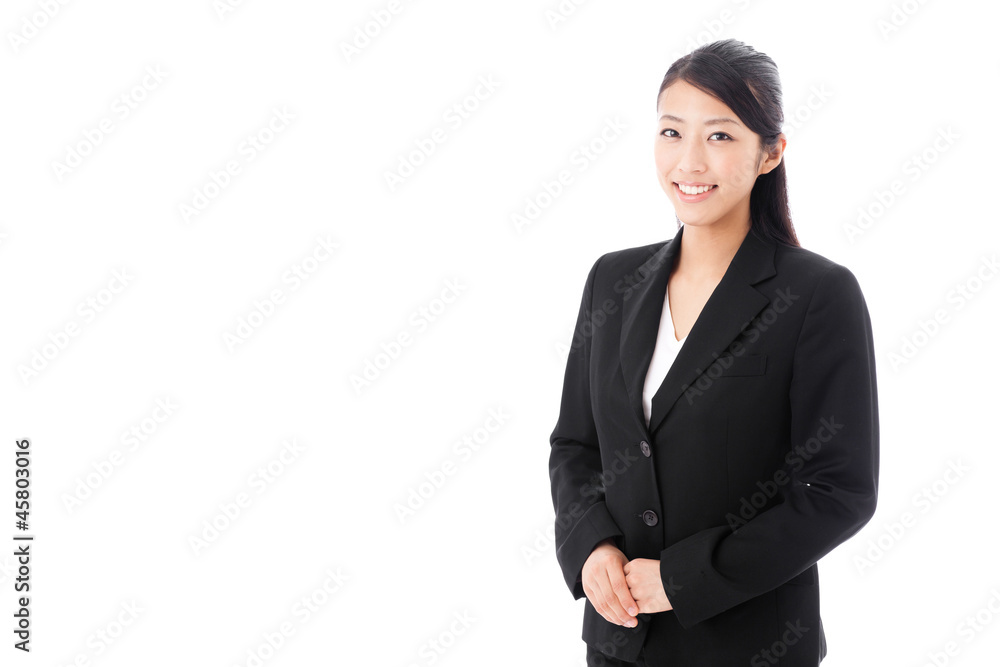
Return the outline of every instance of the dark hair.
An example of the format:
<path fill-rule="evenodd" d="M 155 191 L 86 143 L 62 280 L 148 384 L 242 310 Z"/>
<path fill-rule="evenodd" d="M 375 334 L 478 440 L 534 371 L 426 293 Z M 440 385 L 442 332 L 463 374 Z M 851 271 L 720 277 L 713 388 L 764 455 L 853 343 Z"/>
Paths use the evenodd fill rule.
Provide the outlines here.
<path fill-rule="evenodd" d="M 725 39 L 701 46 L 674 62 L 666 73 L 657 96 L 657 109 L 663 91 L 678 80 L 683 80 L 726 104 L 748 128 L 760 136 L 761 142 L 758 158 L 777 144 L 783 121 L 781 86 L 776 64 L 770 57 L 735 39 Z M 752 189 L 750 199 L 751 230 L 760 235 L 791 246 L 800 246 L 790 216 L 784 158 L 781 163 L 769 172 L 758 176 Z"/>

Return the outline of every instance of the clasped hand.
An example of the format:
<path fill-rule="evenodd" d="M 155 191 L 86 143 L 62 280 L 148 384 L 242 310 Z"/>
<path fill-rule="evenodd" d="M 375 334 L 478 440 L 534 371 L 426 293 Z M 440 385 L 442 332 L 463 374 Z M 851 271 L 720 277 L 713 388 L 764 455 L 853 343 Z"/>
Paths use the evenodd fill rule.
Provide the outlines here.
<path fill-rule="evenodd" d="M 628 627 L 635 627 L 637 623 L 636 616 L 640 613 L 654 613 L 673 609 L 663 586 L 660 573 L 660 564 L 658 560 L 639 558 L 630 561 L 612 540 L 606 540 L 595 548 L 583 566 L 582 575 L 583 590 L 597 611 L 609 622 Z"/>

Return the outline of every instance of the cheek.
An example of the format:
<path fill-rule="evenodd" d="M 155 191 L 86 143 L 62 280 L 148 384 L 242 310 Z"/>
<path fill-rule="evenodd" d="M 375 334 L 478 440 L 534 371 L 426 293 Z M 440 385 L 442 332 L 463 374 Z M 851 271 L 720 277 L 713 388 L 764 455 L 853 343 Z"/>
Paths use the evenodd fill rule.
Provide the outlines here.
<path fill-rule="evenodd" d="M 663 173 L 671 168 L 671 162 L 669 152 L 660 147 L 654 148 L 654 162 L 658 172 Z"/>
<path fill-rule="evenodd" d="M 756 160 L 751 156 L 746 156 L 742 158 L 727 171 L 726 177 L 733 190 L 749 192 L 752 188 L 757 178 L 756 167 Z"/>
<path fill-rule="evenodd" d="M 733 191 L 744 194 L 749 194 L 752 189 L 756 179 L 756 175 L 752 172 L 747 172 L 743 171 L 732 175 Z"/>

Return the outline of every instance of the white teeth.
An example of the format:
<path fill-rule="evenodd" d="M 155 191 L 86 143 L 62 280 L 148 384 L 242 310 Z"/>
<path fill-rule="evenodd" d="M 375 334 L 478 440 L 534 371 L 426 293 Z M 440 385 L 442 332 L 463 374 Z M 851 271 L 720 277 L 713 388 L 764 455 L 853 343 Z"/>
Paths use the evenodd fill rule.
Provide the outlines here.
<path fill-rule="evenodd" d="M 690 195 L 695 195 L 703 193 L 711 189 L 716 186 L 689 186 L 681 184 L 678 184 L 679 189 L 684 193 Z"/>

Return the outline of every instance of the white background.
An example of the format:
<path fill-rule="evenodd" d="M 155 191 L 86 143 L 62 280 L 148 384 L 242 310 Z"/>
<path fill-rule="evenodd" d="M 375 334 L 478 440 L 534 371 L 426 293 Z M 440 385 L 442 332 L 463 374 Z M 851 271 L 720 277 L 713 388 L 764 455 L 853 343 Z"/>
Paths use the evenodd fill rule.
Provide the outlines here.
<path fill-rule="evenodd" d="M 249 665 L 257 652 L 267 665 L 583 665 L 582 601 L 573 601 L 555 561 L 547 460 L 569 342 L 587 270 L 605 252 L 673 237 L 675 216 L 652 171 L 656 92 L 670 62 L 700 43 L 733 36 L 774 58 L 783 81 L 792 216 L 802 245 L 851 268 L 864 289 L 875 331 L 882 437 L 879 511 L 865 529 L 820 562 L 828 665 L 922 665 L 954 640 L 956 653 L 937 664 L 986 665 L 1000 652 L 1000 618 L 987 609 L 978 632 L 965 619 L 1000 601 L 996 523 L 997 278 L 985 263 L 1000 249 L 997 214 L 996 3 L 959 2 L 585 2 L 555 22 L 556 2 L 405 1 L 357 54 L 343 51 L 389 2 L 247 2 L 220 13 L 221 2 L 54 2 L 11 1 L 3 9 L 0 270 L 2 327 L 0 513 L 3 664 Z M 32 440 L 32 654 L 13 650 L 14 441 Z M 512 222 L 562 169 L 572 170 L 573 182 L 525 227 Z M 394 188 L 385 179 L 438 129 L 445 140 Z M 350 381 L 402 334 L 411 338 L 360 392 Z M 625 128 L 581 169 L 578 152 L 611 120 Z M 251 478 L 294 440 L 299 450 L 263 488 Z M 476 451 L 455 443 L 482 434 L 492 409 L 506 416 Z M 285 622 L 293 631 L 275 652 L 260 648 Z M 233 159 L 241 170 L 219 189 L 211 179 Z M 266 318 L 253 315 L 276 288 L 284 298 Z M 237 346 L 226 344 L 243 319 L 257 324 Z M 904 191 L 879 212 L 879 197 L 898 179 Z M 251 500 L 233 520 L 221 513 L 243 493 Z M 423 505 L 402 518 L 397 509 L 422 489 Z M 212 196 L 195 216 L 181 214 L 206 188 Z M 282 277 L 296 265 L 313 270 L 298 286 Z M 852 238 L 860 208 L 880 213 Z M 295 606 L 311 595 L 320 602 L 307 617 Z M 147 430 L 133 449 L 122 436 L 132 428 Z M 939 311 L 945 319 L 927 336 L 920 327 Z M 268 134 L 276 108 L 292 120 Z M 459 125 L 449 109 L 464 103 L 470 109 Z M 420 308 L 435 308 L 434 320 L 418 326 Z M 105 118 L 112 130 L 87 146 Z M 319 238 L 338 245 L 332 254 L 317 250 Z M 954 462 L 968 469 L 961 477 L 945 477 Z M 264 141 L 250 160 L 248 136 Z"/>

